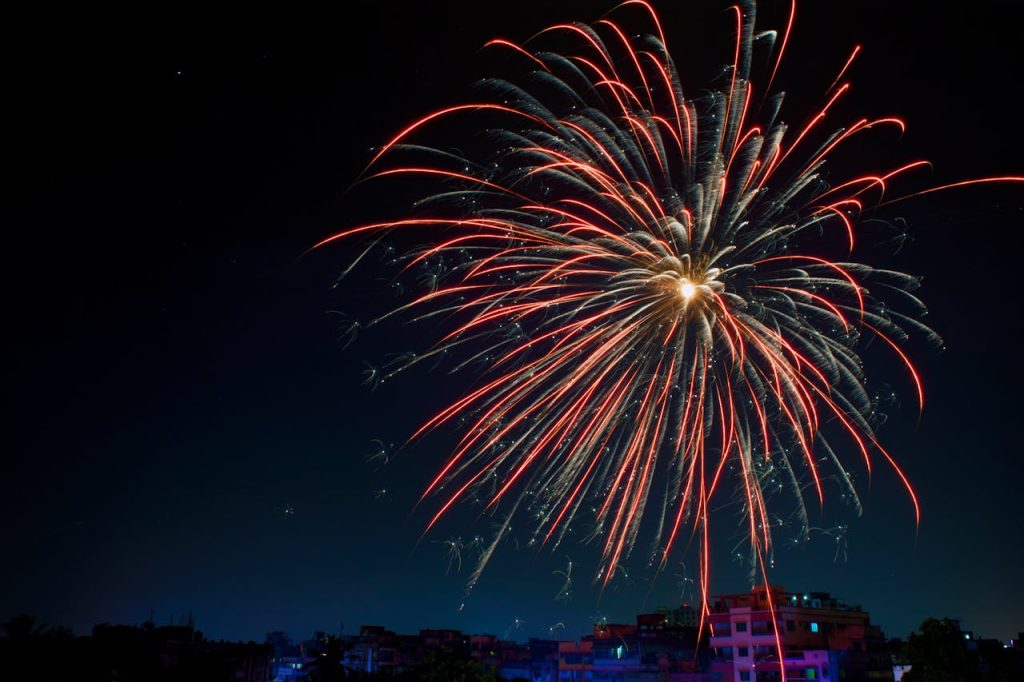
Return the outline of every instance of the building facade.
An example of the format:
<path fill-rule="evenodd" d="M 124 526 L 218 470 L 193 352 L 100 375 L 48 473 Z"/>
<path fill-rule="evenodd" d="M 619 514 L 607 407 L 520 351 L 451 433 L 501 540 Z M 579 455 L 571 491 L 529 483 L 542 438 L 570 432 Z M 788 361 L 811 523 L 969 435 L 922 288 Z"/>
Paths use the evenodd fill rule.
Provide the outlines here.
<path fill-rule="evenodd" d="M 715 596 L 710 601 L 710 642 L 713 653 L 711 670 L 720 674 L 724 682 L 771 682 L 782 679 L 782 669 L 789 681 L 800 682 L 806 680 L 856 682 L 863 680 L 892 681 L 893 672 L 881 630 L 870 623 L 869 615 L 858 606 L 844 604 L 826 593 L 789 593 L 779 586 L 758 586 L 749 593 Z"/>

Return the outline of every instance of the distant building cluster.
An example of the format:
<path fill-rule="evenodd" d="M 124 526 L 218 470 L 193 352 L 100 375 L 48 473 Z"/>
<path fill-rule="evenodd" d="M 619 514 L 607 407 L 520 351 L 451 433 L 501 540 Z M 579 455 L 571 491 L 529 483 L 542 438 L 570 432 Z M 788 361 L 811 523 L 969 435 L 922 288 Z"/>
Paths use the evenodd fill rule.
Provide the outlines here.
<path fill-rule="evenodd" d="M 633 624 L 600 623 L 580 639 L 565 641 L 532 639 L 525 643 L 508 642 L 493 635 L 469 635 L 456 630 L 422 630 L 416 635 L 401 635 L 379 626 L 363 626 L 358 634 L 339 639 L 342 666 L 348 675 L 407 675 L 445 657 L 470 661 L 504 679 L 537 682 L 765 682 L 781 680 L 783 669 L 789 681 L 894 681 L 896 674 L 882 630 L 871 624 L 869 614 L 858 606 L 844 604 L 824 593 L 790 593 L 778 586 L 761 586 L 748 593 L 716 596 L 710 600 L 705 632 L 701 636 L 699 612 L 688 605 L 637 616 Z M 271 665 L 274 682 L 301 682 L 322 653 L 323 637 L 292 645 L 280 632 L 267 636 L 274 652 Z"/>
<path fill-rule="evenodd" d="M 375 675 L 400 677 L 452 660 L 471 662 L 481 671 L 490 671 L 501 679 L 552 682 L 575 680 L 671 680 L 680 682 L 719 679 L 714 675 L 698 672 L 708 664 L 706 642 L 699 654 L 696 613 L 691 607 L 637 616 L 635 624 L 601 623 L 580 640 L 562 641 L 530 638 L 525 644 L 504 640 L 489 634 L 466 634 L 456 630 L 425 629 L 414 635 L 402 635 L 378 626 L 363 626 L 358 635 L 341 638 L 341 666 L 352 676 Z M 300 682 L 307 679 L 308 672 L 320 664 L 319 660 L 329 642 L 322 634 L 309 641 L 292 644 L 280 633 L 269 633 L 268 640 L 274 651 L 271 666 L 273 682 Z"/>

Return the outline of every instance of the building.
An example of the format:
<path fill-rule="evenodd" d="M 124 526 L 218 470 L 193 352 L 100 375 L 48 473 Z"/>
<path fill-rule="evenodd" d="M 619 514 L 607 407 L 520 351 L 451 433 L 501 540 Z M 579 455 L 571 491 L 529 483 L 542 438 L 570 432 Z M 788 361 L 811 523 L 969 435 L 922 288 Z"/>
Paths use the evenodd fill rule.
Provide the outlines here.
<path fill-rule="evenodd" d="M 881 630 L 870 623 L 869 615 L 858 606 L 843 604 L 826 593 L 789 593 L 779 586 L 758 586 L 749 593 L 716 596 L 711 599 L 709 622 L 711 629 L 710 644 L 713 650 L 712 671 L 721 674 L 723 682 L 767 682 L 781 679 L 781 669 L 785 669 L 787 679 L 797 682 L 812 680 L 855 682 L 862 680 L 893 681 L 893 672 Z M 773 623 L 772 606 L 776 615 Z"/>
<path fill-rule="evenodd" d="M 525 644 L 499 639 L 494 635 L 484 634 L 469 636 L 470 656 L 485 668 L 494 670 L 503 680 L 528 680 L 532 682 L 554 682 L 558 679 L 559 665 L 559 642 L 532 638 Z"/>
<path fill-rule="evenodd" d="M 564 642 L 559 645 L 559 680 L 563 682 L 582 680 L 597 682 L 709 682 L 716 677 L 702 671 L 707 661 L 698 652 L 698 627 L 680 625 L 668 617 L 666 609 L 656 613 L 637 615 L 635 624 L 600 623 L 594 626 L 593 633 L 577 642 Z"/>
<path fill-rule="evenodd" d="M 699 627 L 700 623 L 699 614 L 697 610 L 688 604 L 684 604 L 676 608 L 658 608 L 657 613 L 663 615 L 668 624 L 694 628 Z"/>
<path fill-rule="evenodd" d="M 308 678 L 308 667 L 312 660 L 312 656 L 303 652 L 303 644 L 294 644 L 284 631 L 274 631 L 267 634 L 266 643 L 270 650 L 270 682 L 302 682 Z"/>
<path fill-rule="evenodd" d="M 439 651 L 446 646 L 450 646 L 460 655 L 468 655 L 468 638 L 460 632 L 452 630 L 421 630 L 420 635 L 400 635 L 381 626 L 371 625 L 362 625 L 359 635 L 346 639 L 345 646 L 344 668 L 355 674 L 396 673 L 409 672 L 423 662 L 429 651 Z"/>
<path fill-rule="evenodd" d="M 579 641 L 564 641 L 558 643 L 558 682 L 588 682 L 593 679 L 593 640 L 585 638 Z"/>

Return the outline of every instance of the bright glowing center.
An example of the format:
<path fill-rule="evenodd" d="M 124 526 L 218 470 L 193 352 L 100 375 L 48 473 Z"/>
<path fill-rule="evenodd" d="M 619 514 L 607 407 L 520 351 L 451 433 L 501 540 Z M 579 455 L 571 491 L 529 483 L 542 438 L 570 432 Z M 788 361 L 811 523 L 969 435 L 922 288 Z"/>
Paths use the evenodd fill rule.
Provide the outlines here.
<path fill-rule="evenodd" d="M 680 286 L 680 292 L 684 300 L 688 301 L 694 297 L 697 292 L 696 286 L 692 283 L 688 281 L 683 281 Z"/>

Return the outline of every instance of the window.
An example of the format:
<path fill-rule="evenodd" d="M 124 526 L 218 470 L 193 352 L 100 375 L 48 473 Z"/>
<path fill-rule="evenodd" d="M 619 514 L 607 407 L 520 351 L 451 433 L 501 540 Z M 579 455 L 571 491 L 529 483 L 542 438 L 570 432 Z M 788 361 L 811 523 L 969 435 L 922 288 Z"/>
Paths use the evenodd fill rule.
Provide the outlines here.
<path fill-rule="evenodd" d="M 736 621 L 736 632 L 747 632 L 747 621 Z"/>
<path fill-rule="evenodd" d="M 738 652 L 736 656 L 745 658 L 745 657 L 749 656 L 749 651 L 748 647 L 743 646 L 738 648 Z"/>
<path fill-rule="evenodd" d="M 740 671 L 739 674 L 739 679 L 744 682 L 749 682 L 750 678 L 750 671 Z"/>
<path fill-rule="evenodd" d="M 787 620 L 786 623 L 786 627 L 787 631 L 791 632 L 795 630 L 795 621 L 793 620 Z"/>
<path fill-rule="evenodd" d="M 805 670 L 805 680 L 818 680 L 817 673 L 817 669 L 812 667 Z"/>
<path fill-rule="evenodd" d="M 811 622 L 810 625 L 810 631 L 813 633 L 818 633 L 819 631 L 819 624 L 816 622 Z"/>

